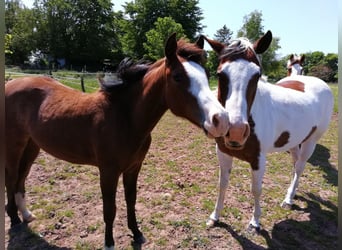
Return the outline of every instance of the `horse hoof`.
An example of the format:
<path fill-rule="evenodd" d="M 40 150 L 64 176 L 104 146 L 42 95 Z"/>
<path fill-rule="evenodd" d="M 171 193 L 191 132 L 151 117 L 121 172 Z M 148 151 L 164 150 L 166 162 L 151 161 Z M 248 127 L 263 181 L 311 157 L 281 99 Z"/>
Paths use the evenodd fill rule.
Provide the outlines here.
<path fill-rule="evenodd" d="M 104 250 L 114 250 L 115 249 L 114 246 L 109 246 L 111 247 L 104 246 Z"/>
<path fill-rule="evenodd" d="M 145 237 L 141 234 L 142 235 L 136 236 L 133 237 L 134 241 L 135 244 L 139 244 L 140 245 L 145 243 L 146 241 Z"/>
<path fill-rule="evenodd" d="M 20 223 L 20 224 L 11 225 L 10 230 L 9 228 L 9 233 L 12 234 L 16 234 L 26 229 L 27 227 L 28 226 L 24 223 Z"/>
<path fill-rule="evenodd" d="M 12 228 L 17 226 L 21 224 L 22 222 L 20 218 L 18 217 L 11 219 L 11 222 L 10 227 Z"/>
<path fill-rule="evenodd" d="M 214 220 L 212 219 L 210 217 L 206 223 L 206 225 L 208 229 L 211 228 L 215 227 L 218 223 L 218 220 Z"/>
<path fill-rule="evenodd" d="M 284 200 L 281 205 L 282 208 L 286 210 L 291 210 L 292 208 L 292 204 L 286 203 Z"/>
<path fill-rule="evenodd" d="M 261 231 L 261 229 L 259 225 L 258 227 L 251 225 L 253 224 L 249 224 L 248 228 L 247 229 L 247 233 L 250 234 L 255 235 L 259 235 Z"/>
<path fill-rule="evenodd" d="M 32 213 L 30 214 L 25 218 L 24 217 L 24 222 L 27 223 L 29 223 L 35 220 L 36 219 L 36 215 L 35 217 Z"/>

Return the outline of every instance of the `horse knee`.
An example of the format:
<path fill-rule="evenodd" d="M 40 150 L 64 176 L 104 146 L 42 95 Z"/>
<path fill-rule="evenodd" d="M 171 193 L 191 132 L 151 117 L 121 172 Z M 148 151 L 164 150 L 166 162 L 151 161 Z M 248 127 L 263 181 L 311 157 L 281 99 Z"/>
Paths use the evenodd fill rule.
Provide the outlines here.
<path fill-rule="evenodd" d="M 302 172 L 303 173 L 306 163 L 306 161 L 304 161 L 298 160 L 295 164 L 295 173 L 298 177 L 301 176 Z"/>

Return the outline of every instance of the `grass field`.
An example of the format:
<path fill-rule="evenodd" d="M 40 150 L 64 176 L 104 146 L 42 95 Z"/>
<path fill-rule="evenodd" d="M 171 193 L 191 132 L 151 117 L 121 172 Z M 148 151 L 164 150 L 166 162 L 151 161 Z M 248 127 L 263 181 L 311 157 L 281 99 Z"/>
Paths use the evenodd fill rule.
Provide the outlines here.
<path fill-rule="evenodd" d="M 204 136 L 203 132 L 186 121 L 167 112 L 152 132 L 153 141 L 142 168 L 138 183 L 137 215 L 141 229 L 147 239 L 146 243 L 141 246 L 131 245 L 131 233 L 127 228 L 122 182 L 119 183 L 117 202 L 117 213 L 114 232 L 117 249 L 279 249 L 310 249 L 328 250 L 337 249 L 337 158 L 338 154 L 337 141 L 337 133 L 338 123 L 336 106 L 334 115 L 328 131 L 319 142 L 313 155 L 308 162 L 300 182 L 293 210 L 284 210 L 280 206 L 291 180 L 291 159 L 287 153 L 274 153 L 268 157 L 261 204 L 263 213 L 261 219 L 262 229 L 260 235 L 249 235 L 245 229 L 251 217 L 253 206 L 253 200 L 250 190 L 250 167 L 245 163 L 236 159 L 225 201 L 225 206 L 219 226 L 211 229 L 206 228 L 205 223 L 215 204 L 218 178 L 218 165 L 215 152 L 215 143 Z M 98 170 L 92 166 L 81 166 L 61 161 L 41 152 L 34 164 L 27 182 L 28 205 L 38 218 L 20 232 L 9 231 L 9 221 L 6 215 L 6 249 L 101 249 L 103 244 L 104 228 Z M 337 85 L 331 85 L 337 101 Z"/>

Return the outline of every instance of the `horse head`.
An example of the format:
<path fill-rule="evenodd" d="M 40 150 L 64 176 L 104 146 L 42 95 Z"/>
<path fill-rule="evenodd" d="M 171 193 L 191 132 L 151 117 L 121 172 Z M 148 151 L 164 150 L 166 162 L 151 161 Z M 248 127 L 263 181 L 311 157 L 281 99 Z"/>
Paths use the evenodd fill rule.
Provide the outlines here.
<path fill-rule="evenodd" d="M 186 118 L 196 125 L 203 128 L 207 136 L 211 138 L 223 136 L 227 133 L 229 121 L 227 113 L 209 88 L 208 76 L 202 64 L 204 61 L 204 51 L 203 49 L 204 41 L 202 36 L 194 43 L 189 43 L 182 39 L 177 42 L 176 38 L 176 34 L 172 34 L 167 40 L 165 48 L 165 69 L 167 82 L 165 92 L 165 97 L 167 105 L 174 114 Z"/>
<path fill-rule="evenodd" d="M 291 54 L 288 61 L 287 62 L 287 76 L 294 75 L 303 75 L 303 66 L 305 58 L 305 55 L 298 56 L 293 54 Z"/>
<path fill-rule="evenodd" d="M 239 38 L 232 41 L 227 45 L 221 43 L 204 37 L 218 55 L 219 57 L 219 65 L 217 70 L 218 80 L 218 98 L 221 104 L 225 107 L 229 114 L 230 128 L 224 138 L 226 147 L 233 149 L 242 149 L 250 133 L 249 117 L 256 92 L 259 79 L 261 75 L 261 63 L 257 55 L 262 53 L 267 50 L 272 40 L 272 34 L 269 30 L 253 44 L 245 38 Z"/>

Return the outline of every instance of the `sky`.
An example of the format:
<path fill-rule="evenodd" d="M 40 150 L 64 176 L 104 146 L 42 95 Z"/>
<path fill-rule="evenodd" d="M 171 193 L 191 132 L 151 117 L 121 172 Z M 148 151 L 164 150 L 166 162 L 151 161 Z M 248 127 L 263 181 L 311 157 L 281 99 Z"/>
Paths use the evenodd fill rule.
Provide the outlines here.
<path fill-rule="evenodd" d="M 200 0 L 199 5 L 203 13 L 202 25 L 206 26 L 202 33 L 212 39 L 215 33 L 225 25 L 233 32 L 233 38 L 236 38 L 237 32 L 242 26 L 244 21 L 244 17 L 256 10 L 262 13 L 264 31 L 271 30 L 274 37 L 281 38 L 279 43 L 281 47 L 277 52 L 278 56 L 282 57 L 293 53 L 300 54 L 308 52 L 321 51 L 326 54 L 329 53 L 338 53 L 338 0 L 289 0 L 281 1 L 259 0 L 244 0 L 240 1 L 232 0 Z M 115 11 L 122 10 L 122 5 L 133 0 L 112 0 Z M 32 7 L 33 0 L 22 0 L 26 7 Z"/>

